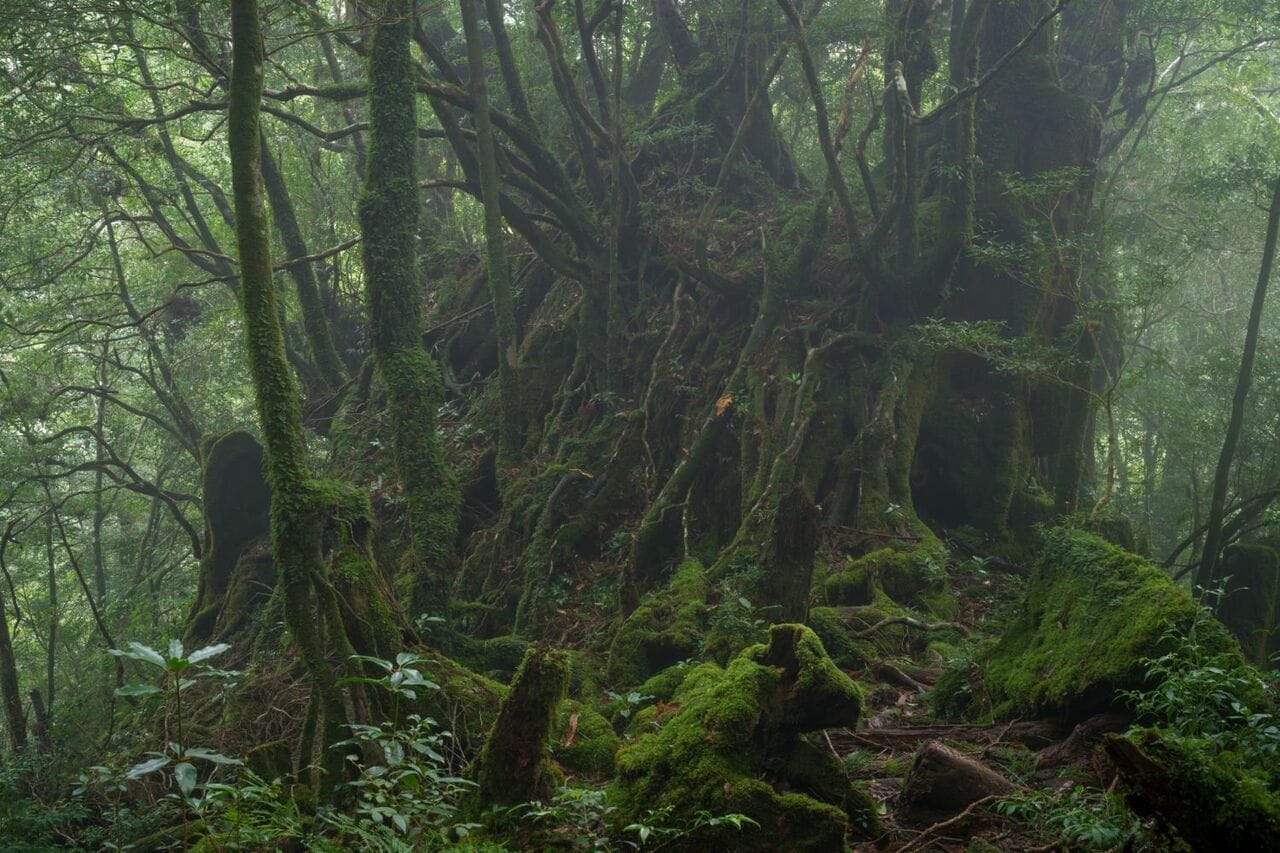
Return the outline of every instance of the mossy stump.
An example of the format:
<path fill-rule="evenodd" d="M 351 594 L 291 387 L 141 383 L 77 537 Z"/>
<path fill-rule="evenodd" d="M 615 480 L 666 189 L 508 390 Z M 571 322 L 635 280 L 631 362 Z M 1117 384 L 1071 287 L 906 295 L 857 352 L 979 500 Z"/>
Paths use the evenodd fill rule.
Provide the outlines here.
<path fill-rule="evenodd" d="M 725 668 L 706 663 L 689 672 L 671 702 L 678 710 L 656 729 L 624 747 L 617 755 L 618 777 L 609 793 L 623 823 L 642 818 L 651 809 L 669 809 L 668 821 L 689 828 L 699 812 L 744 814 L 759 825 L 738 830 L 726 827 L 701 827 L 680 837 L 679 850 L 841 850 L 850 827 L 871 831 L 875 811 L 852 789 L 833 755 L 812 748 L 801 736 L 828 727 L 855 725 L 862 707 L 858 687 L 833 664 L 813 631 L 799 624 L 773 625 L 767 643 L 748 648 Z"/>
<path fill-rule="evenodd" d="M 477 786 L 474 797 L 477 811 L 493 806 L 509 806 L 531 801 L 548 800 L 560 778 L 549 761 L 548 745 L 558 710 L 567 690 L 571 672 L 570 659 L 563 652 L 532 647 L 527 652 L 498 710 L 498 714 L 477 760 L 474 775 Z"/>
<path fill-rule="evenodd" d="M 254 436 L 244 431 L 231 431 L 211 440 L 205 450 L 201 484 L 206 530 L 203 556 L 200 564 L 197 596 L 183 637 L 186 645 L 198 645 L 218 637 L 224 609 L 242 557 L 255 543 L 264 542 L 269 534 L 271 491 L 265 479 L 263 448 Z M 251 563 L 252 577 L 264 575 L 262 566 Z M 268 564 L 266 574 L 274 583 L 274 573 Z M 231 614 L 238 624 L 240 614 Z"/>

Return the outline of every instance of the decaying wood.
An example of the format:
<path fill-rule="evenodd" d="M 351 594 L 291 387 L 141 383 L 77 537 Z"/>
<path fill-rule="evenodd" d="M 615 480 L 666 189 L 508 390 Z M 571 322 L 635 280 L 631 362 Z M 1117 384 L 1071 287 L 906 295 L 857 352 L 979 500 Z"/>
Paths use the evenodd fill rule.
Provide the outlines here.
<path fill-rule="evenodd" d="M 897 817 L 907 823 L 938 820 L 963 813 L 976 802 L 1012 793 L 1016 788 L 1009 780 L 979 761 L 963 754 L 939 741 L 934 740 L 921 745 L 915 756 L 898 799 Z"/>
<path fill-rule="evenodd" d="M 1024 745 L 1030 748 L 1039 749 L 1058 743 L 1062 739 L 1063 731 L 1059 724 L 1049 721 L 1021 721 L 991 726 L 955 725 L 944 724 L 832 733 L 832 739 L 842 752 L 857 748 L 908 749 L 919 742 L 929 740 L 942 740 L 980 744 L 989 744 L 997 741 Z"/>

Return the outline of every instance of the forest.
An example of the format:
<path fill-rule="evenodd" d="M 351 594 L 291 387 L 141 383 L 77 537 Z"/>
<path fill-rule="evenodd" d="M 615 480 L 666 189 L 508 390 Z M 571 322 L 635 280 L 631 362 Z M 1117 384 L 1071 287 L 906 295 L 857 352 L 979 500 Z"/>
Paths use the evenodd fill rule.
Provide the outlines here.
<path fill-rule="evenodd" d="M 0 0 L 0 849 L 505 851 L 1280 851 L 1280 294 L 1269 294 L 1280 227 L 1280 2 L 1254 0 Z"/>

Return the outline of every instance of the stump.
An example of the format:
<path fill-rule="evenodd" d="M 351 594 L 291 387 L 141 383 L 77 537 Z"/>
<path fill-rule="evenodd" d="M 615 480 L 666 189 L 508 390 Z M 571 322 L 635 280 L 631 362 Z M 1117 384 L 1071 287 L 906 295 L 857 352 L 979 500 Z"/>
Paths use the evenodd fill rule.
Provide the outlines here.
<path fill-rule="evenodd" d="M 897 816 L 907 823 L 929 823 L 956 815 L 973 803 L 985 797 L 1006 795 L 1015 791 L 1015 786 L 998 773 L 981 763 L 937 741 L 929 741 L 917 751 L 898 800 Z"/>

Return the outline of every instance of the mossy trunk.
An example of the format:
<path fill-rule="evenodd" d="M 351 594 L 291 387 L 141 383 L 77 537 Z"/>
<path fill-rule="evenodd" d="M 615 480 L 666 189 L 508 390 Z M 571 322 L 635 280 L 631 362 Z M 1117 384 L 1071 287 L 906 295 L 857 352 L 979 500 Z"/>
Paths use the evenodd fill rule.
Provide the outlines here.
<path fill-rule="evenodd" d="M 527 652 L 516 673 L 477 761 L 475 773 L 477 803 L 481 808 L 508 806 L 539 800 L 546 801 L 556 788 L 557 778 L 549 760 L 548 743 L 560 704 L 568 687 L 570 672 L 569 658 L 562 652 L 531 647 Z"/>
<path fill-rule="evenodd" d="M 285 620 L 308 672 L 323 715 L 322 753 L 331 772 L 327 784 L 336 784 L 342 775 L 341 757 L 326 748 L 341 737 L 345 713 L 327 653 L 323 632 L 317 623 L 313 585 L 325 575 L 321 550 L 323 519 L 311 489 L 298 388 L 286 354 L 275 291 L 261 165 L 259 120 L 265 56 L 257 0 L 232 0 L 231 13 L 233 61 L 229 92 L 228 137 L 233 186 L 236 234 L 240 263 L 240 294 L 249 365 L 265 447 L 267 481 L 271 487 L 271 539 L 279 576 L 279 592 L 283 599 Z"/>
<path fill-rule="evenodd" d="M 373 356 L 386 389 L 395 465 L 405 492 L 414 551 L 419 562 L 408 567 L 415 575 L 411 603 L 416 611 L 444 616 L 448 609 L 453 573 L 451 568 L 460 498 L 456 481 L 443 457 L 436 425 L 436 410 L 443 396 L 439 367 L 422 346 L 422 291 L 416 247 L 419 212 L 416 173 L 416 119 L 413 64 L 409 50 L 413 23 L 412 4 L 406 0 L 388 0 L 380 10 L 369 55 L 370 134 L 367 179 L 359 207 L 366 291 L 372 332 Z"/>

